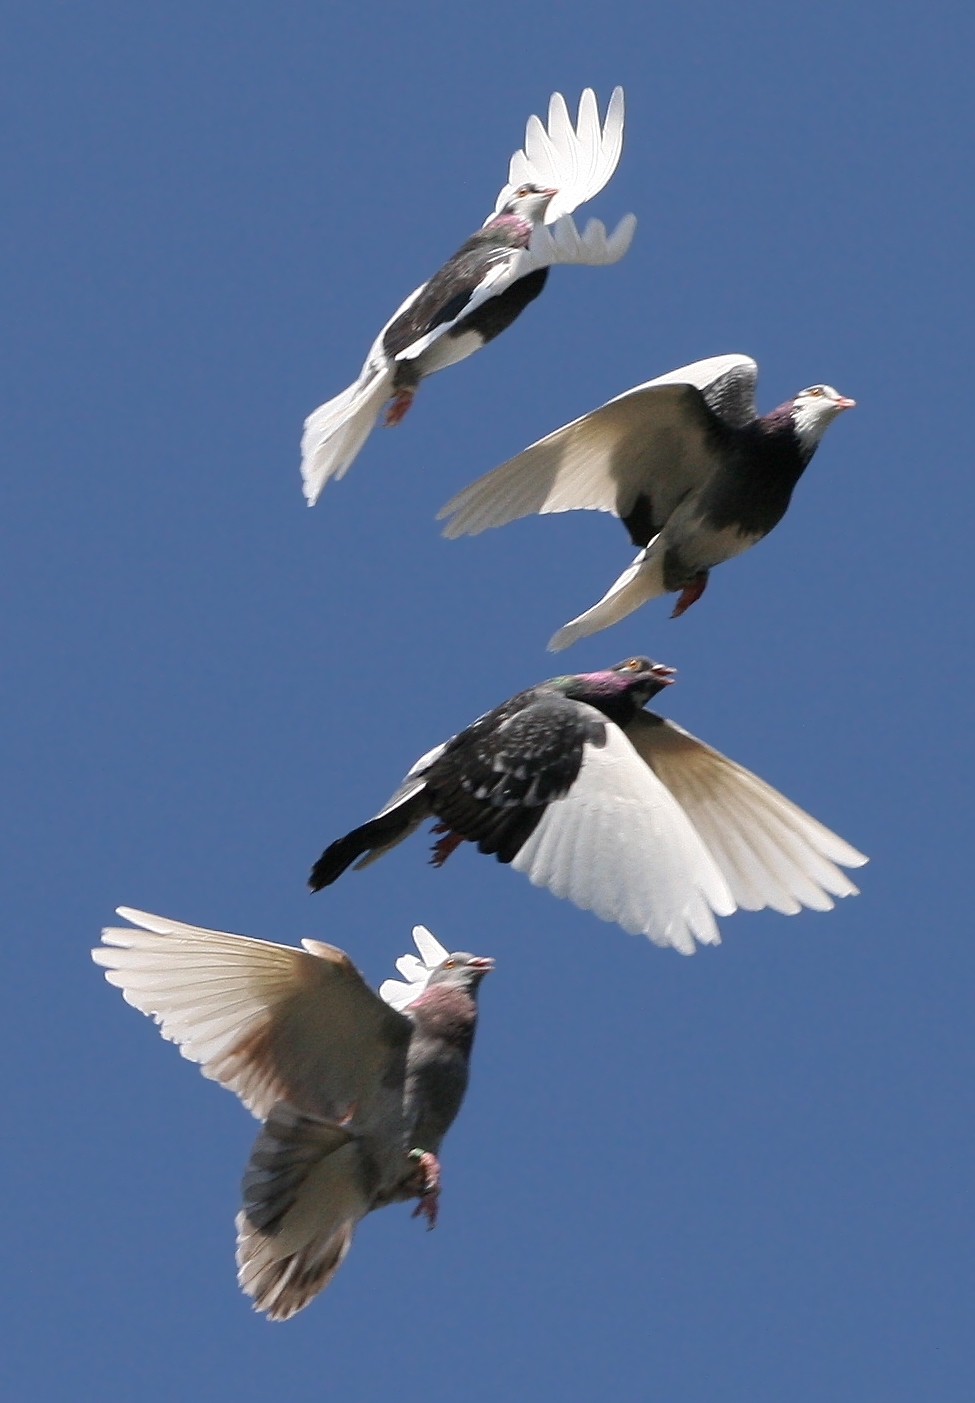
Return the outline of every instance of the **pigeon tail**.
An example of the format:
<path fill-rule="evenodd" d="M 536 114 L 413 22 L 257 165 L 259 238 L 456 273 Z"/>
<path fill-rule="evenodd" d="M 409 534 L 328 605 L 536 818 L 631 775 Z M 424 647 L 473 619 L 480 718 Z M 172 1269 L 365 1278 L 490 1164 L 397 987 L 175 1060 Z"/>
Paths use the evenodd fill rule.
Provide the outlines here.
<path fill-rule="evenodd" d="M 548 643 L 548 650 L 555 652 L 563 650 L 579 639 L 599 631 L 622 619 L 649 600 L 666 592 L 663 575 L 663 569 L 666 547 L 658 534 L 638 555 L 597 604 L 559 629 Z"/>
<path fill-rule="evenodd" d="M 276 1104 L 254 1146 L 242 1185 L 244 1207 L 236 1219 L 238 1280 L 243 1291 L 253 1298 L 255 1309 L 265 1312 L 270 1320 L 286 1320 L 305 1306 L 331 1279 L 349 1250 L 357 1222 L 369 1211 L 370 1203 L 362 1188 L 362 1169 L 359 1146 L 342 1126 L 302 1113 L 286 1103 Z"/>
<path fill-rule="evenodd" d="M 301 443 L 303 491 L 310 507 L 314 505 L 329 479 L 343 476 L 365 443 L 391 390 L 392 369 L 367 363 L 359 379 L 340 394 L 317 409 L 306 419 Z"/>
<path fill-rule="evenodd" d="M 422 787 L 405 801 L 382 813 L 329 845 L 313 866 L 308 884 L 313 893 L 333 883 L 356 859 L 363 858 L 358 866 L 365 866 L 414 832 L 429 814 L 429 804 Z"/>

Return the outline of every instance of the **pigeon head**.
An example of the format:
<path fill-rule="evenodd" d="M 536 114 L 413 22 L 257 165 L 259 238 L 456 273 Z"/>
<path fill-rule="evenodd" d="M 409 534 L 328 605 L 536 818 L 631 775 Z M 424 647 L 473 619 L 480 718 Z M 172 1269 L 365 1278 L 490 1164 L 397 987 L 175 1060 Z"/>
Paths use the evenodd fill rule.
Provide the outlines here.
<path fill-rule="evenodd" d="M 512 216 L 533 226 L 542 221 L 550 202 L 558 192 L 556 189 L 529 183 L 518 186 L 497 217 Z"/>
<path fill-rule="evenodd" d="M 856 401 L 841 395 L 832 386 L 820 384 L 803 389 L 794 399 L 791 406 L 791 415 L 794 429 L 803 450 L 811 456 L 828 426 L 837 415 L 844 410 L 855 406 Z"/>
<path fill-rule="evenodd" d="M 674 681 L 677 670 L 642 656 L 634 656 L 603 671 L 553 679 L 568 698 L 593 705 L 619 724 L 623 724 L 652 697 Z"/>
<path fill-rule="evenodd" d="M 479 957 L 466 952 L 453 952 L 436 968 L 430 976 L 427 987 L 444 986 L 462 990 L 471 995 L 475 995 L 482 978 L 495 967 L 491 957 Z"/>

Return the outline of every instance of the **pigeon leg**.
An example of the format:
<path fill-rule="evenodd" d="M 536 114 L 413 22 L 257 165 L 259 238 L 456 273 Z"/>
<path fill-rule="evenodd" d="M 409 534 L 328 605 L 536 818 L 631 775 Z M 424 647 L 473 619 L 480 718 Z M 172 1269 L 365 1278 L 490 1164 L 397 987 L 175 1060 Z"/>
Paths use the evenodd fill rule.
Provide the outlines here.
<path fill-rule="evenodd" d="M 437 1157 L 430 1152 L 415 1149 L 410 1152 L 409 1158 L 417 1162 L 419 1173 L 422 1177 L 422 1185 L 419 1192 L 419 1202 L 413 1213 L 412 1217 L 423 1216 L 428 1220 L 428 1231 L 433 1229 L 436 1225 L 441 1184 L 440 1166 Z"/>
<path fill-rule="evenodd" d="M 686 612 L 701 596 L 704 592 L 708 582 L 709 573 L 706 569 L 697 573 L 683 589 L 670 617 L 677 618 Z"/>
<path fill-rule="evenodd" d="M 438 868 L 442 867 L 453 851 L 465 840 L 461 835 L 451 832 L 449 825 L 439 823 L 432 828 L 432 832 L 446 835 L 438 840 L 433 846 L 430 864 Z"/>
<path fill-rule="evenodd" d="M 414 399 L 415 389 L 400 389 L 389 403 L 386 409 L 383 422 L 384 427 L 395 426 L 401 421 L 409 409 Z"/>

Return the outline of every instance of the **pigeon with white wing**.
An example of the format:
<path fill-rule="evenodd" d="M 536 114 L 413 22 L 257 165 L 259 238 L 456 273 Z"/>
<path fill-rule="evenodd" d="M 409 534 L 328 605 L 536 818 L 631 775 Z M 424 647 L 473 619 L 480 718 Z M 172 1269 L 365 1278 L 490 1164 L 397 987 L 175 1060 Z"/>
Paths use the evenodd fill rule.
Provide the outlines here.
<path fill-rule="evenodd" d="M 394 1202 L 419 1199 L 415 1213 L 435 1224 L 440 1190 L 438 1151 L 465 1095 L 477 1015 L 477 988 L 494 961 L 462 952 L 449 953 L 424 927 L 413 928 L 419 956 L 405 955 L 396 964 L 405 981 L 387 980 L 376 995 L 340 948 L 306 939 L 302 949 L 201 928 L 120 906 L 131 927 L 105 929 L 92 957 L 132 1006 L 155 1018 L 164 1037 L 179 1044 L 184 1057 L 200 1063 L 203 1074 L 233 1091 L 262 1124 L 243 1179 L 237 1246 L 239 1285 L 272 1320 L 287 1320 L 329 1282 L 348 1251 L 357 1223 L 369 1212 Z"/>
<path fill-rule="evenodd" d="M 525 146 L 510 159 L 509 182 L 500 193 L 493 213 L 429 281 L 407 298 L 376 338 L 356 382 L 308 416 L 301 445 L 303 490 L 309 505 L 314 504 L 329 479 L 342 477 L 359 452 L 387 401 L 386 425 L 397 424 L 409 408 L 421 379 L 469 356 L 507 328 L 544 287 L 549 266 L 556 264 L 613 264 L 627 252 L 636 226 L 635 216 L 626 215 L 609 236 L 600 220 L 591 219 L 581 234 L 570 215 L 577 206 L 593 198 L 612 177 L 621 155 L 624 114 L 623 91 L 614 89 L 602 126 L 593 90 L 583 91 L 574 128 L 562 94 L 552 94 L 547 129 L 534 114 L 527 124 Z"/>
<path fill-rule="evenodd" d="M 756 776 L 661 716 L 643 709 L 647 701 L 674 680 L 674 669 L 636 656 L 600 672 L 556 677 L 518 694 L 421 758 L 380 813 L 327 848 L 312 869 L 309 885 L 316 891 L 332 883 L 353 863 L 363 867 L 409 836 L 429 817 L 436 819 L 433 865 L 438 866 L 465 840 L 597 916 L 683 953 L 720 939 L 714 916 L 769 907 L 785 914 L 832 908 L 833 899 L 858 891 L 840 867 L 859 867 L 868 859 Z"/>
<path fill-rule="evenodd" d="M 711 568 L 744 552 L 771 531 L 787 511 L 794 489 L 831 421 L 856 402 L 824 384 L 813 385 L 761 417 L 754 406 L 758 366 L 748 355 L 732 354 L 700 361 L 640 385 L 543 438 L 465 488 L 441 509 L 438 518 L 450 517 L 444 536 L 474 534 L 527 515 L 583 509 L 610 513 L 620 518 L 639 554 L 597 604 L 562 627 L 548 643 L 553 652 L 622 619 L 645 602 L 666 592 L 681 592 L 671 617 L 682 615 L 704 592 Z"/>

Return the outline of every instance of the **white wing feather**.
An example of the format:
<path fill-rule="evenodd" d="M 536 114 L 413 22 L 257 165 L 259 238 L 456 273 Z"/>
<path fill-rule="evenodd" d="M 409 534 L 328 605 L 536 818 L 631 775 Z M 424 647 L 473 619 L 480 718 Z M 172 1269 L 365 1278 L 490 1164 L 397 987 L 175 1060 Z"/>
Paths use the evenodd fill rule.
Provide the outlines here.
<path fill-rule="evenodd" d="M 680 805 L 637 754 L 620 728 L 607 722 L 605 747 L 586 744 L 580 775 L 565 798 L 550 804 L 538 826 L 511 864 L 532 881 L 634 934 L 643 932 L 657 945 L 672 946 L 684 954 L 694 953 L 695 943 L 718 943 L 720 938 L 713 914 L 730 915 L 736 907 L 727 883 Z"/>
<path fill-rule="evenodd" d="M 839 866 L 858 868 L 869 859 L 758 777 L 671 722 L 641 712 L 627 728 L 627 735 L 641 757 L 673 794 L 694 825 L 725 878 L 739 907 L 754 910 L 770 907 L 784 914 L 796 914 L 803 906 L 820 911 L 833 908 L 833 898 L 856 894 L 858 889 Z"/>
<path fill-rule="evenodd" d="M 346 1004 L 338 1015 L 357 1019 L 364 1039 L 363 1049 L 349 1054 L 368 1075 L 370 1022 L 381 1007 L 368 992 L 342 951 L 316 941 L 305 941 L 303 949 L 194 926 L 121 906 L 117 913 L 134 926 L 103 930 L 103 945 L 92 951 L 93 961 L 104 968 L 107 981 L 120 989 L 126 1002 L 155 1019 L 163 1037 L 178 1044 L 183 1056 L 200 1064 L 203 1074 L 235 1092 L 258 1119 L 265 1119 L 275 1101 L 302 1099 L 302 1081 L 315 1078 L 320 1019 L 328 991 L 321 987 L 329 967 L 348 970 L 361 994 L 357 1005 Z M 414 990 L 406 1002 L 418 996 L 433 970 L 448 954 L 423 927 L 415 927 L 414 938 L 426 964 L 408 986 Z M 333 1073 L 341 1081 L 343 1073 L 334 1058 Z M 386 1002 L 399 1009 L 403 1003 L 384 996 Z"/>
<path fill-rule="evenodd" d="M 434 970 L 448 958 L 449 953 L 426 927 L 417 924 L 411 933 L 420 955 L 405 954 L 396 961 L 396 967 L 406 982 L 390 979 L 384 981 L 379 990 L 380 997 L 398 1011 L 402 1011 L 424 991 Z"/>
<path fill-rule="evenodd" d="M 564 98 L 557 92 L 550 99 L 547 130 L 535 114 L 528 119 L 524 148 L 514 153 L 510 161 L 508 183 L 500 192 L 494 210 L 485 223 L 498 214 L 520 185 L 529 183 L 556 188 L 558 192 L 547 209 L 545 223 L 551 225 L 596 195 L 608 183 L 618 164 L 622 150 L 624 118 L 624 95 L 621 87 L 615 87 L 601 129 L 595 92 L 587 88 L 580 98 L 576 128 L 572 125 Z"/>
<path fill-rule="evenodd" d="M 117 913 L 140 928 L 108 928 L 101 933 L 104 945 L 91 951 L 94 962 L 106 968 L 105 979 L 120 989 L 126 1002 L 155 1019 L 164 1038 L 177 1043 L 184 1058 L 200 1063 L 203 1075 L 233 1090 L 258 1119 L 264 1119 L 273 1103 L 285 1097 L 274 1071 L 257 1049 L 261 1032 L 270 1024 L 277 1009 L 314 978 L 315 955 L 296 948 L 192 926 L 121 906 Z"/>

